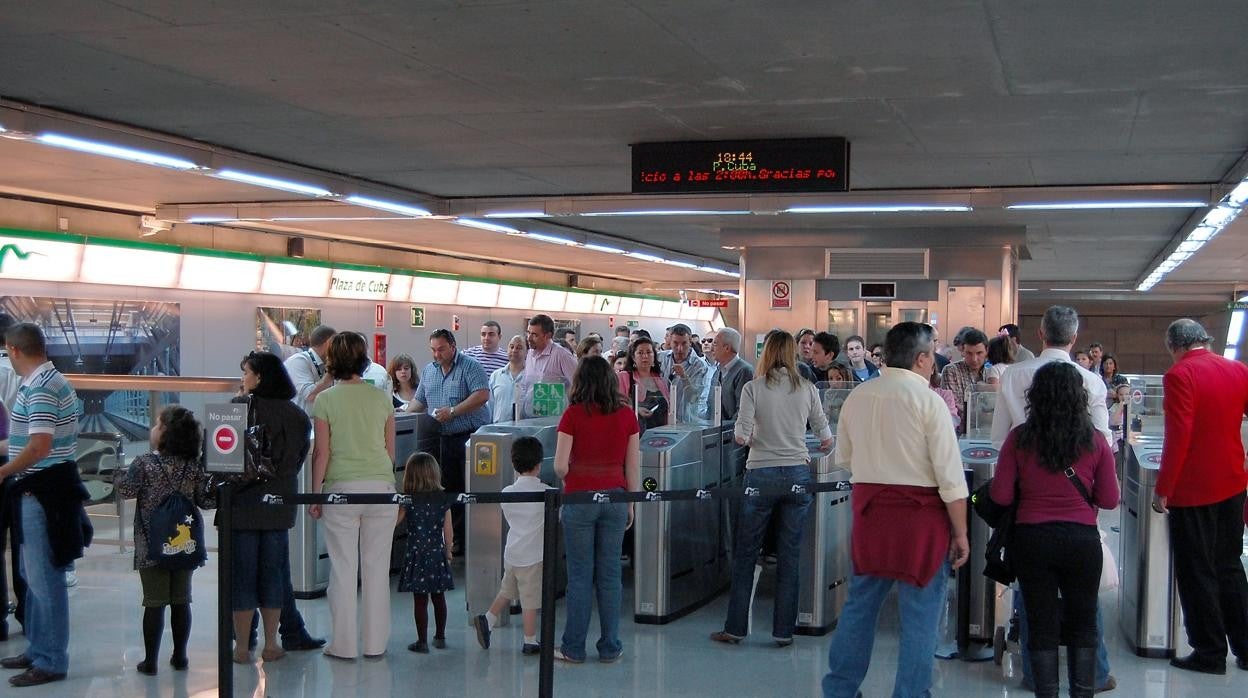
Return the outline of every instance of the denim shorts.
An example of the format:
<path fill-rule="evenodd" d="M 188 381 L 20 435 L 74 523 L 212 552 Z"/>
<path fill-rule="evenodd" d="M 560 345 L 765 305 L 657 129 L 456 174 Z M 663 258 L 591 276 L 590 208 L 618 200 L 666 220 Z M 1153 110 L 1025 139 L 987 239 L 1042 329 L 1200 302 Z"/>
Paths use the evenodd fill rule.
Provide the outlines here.
<path fill-rule="evenodd" d="M 232 611 L 247 611 L 259 608 L 282 608 L 284 602 L 286 581 L 289 574 L 289 550 L 288 533 L 287 529 L 275 530 L 234 529 L 231 544 L 232 573 L 231 577 Z"/>

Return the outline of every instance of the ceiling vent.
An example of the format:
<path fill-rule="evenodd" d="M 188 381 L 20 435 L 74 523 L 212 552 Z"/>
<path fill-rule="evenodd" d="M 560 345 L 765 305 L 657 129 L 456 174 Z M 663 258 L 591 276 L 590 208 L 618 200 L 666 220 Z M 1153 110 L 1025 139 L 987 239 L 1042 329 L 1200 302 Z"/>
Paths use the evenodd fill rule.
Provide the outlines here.
<path fill-rule="evenodd" d="M 929 250 L 924 248 L 894 249 L 829 248 L 824 251 L 826 255 L 825 278 L 834 279 L 928 279 L 928 264 Z"/>

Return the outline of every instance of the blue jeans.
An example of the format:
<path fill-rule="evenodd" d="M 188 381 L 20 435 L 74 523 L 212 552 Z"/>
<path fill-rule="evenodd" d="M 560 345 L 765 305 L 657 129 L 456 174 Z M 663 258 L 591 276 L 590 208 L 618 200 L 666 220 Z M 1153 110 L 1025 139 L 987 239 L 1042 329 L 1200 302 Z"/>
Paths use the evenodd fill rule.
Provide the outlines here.
<path fill-rule="evenodd" d="M 1014 609 L 1017 613 L 1019 621 L 1019 641 L 1023 675 L 1023 682 L 1029 686 L 1035 685 L 1032 674 L 1028 644 L 1029 632 L 1026 612 L 1021 593 L 1016 591 L 1014 595 Z M 1107 649 L 1103 638 L 1104 624 L 1101 608 L 1098 602 L 1096 614 L 1097 638 L 1097 654 L 1096 687 L 1100 688 L 1106 686 L 1110 673 Z"/>
<path fill-rule="evenodd" d="M 829 671 L 822 681 L 824 698 L 851 698 L 855 696 L 868 671 L 880 608 L 895 583 L 898 587 L 898 601 L 900 613 L 900 646 L 893 694 L 893 698 L 916 698 L 930 695 L 934 657 L 938 640 L 938 624 L 944 606 L 946 586 L 951 568 L 947 560 L 924 588 L 885 578 L 855 574 L 851 579 L 848 595 L 829 648 Z"/>
<path fill-rule="evenodd" d="M 65 573 L 68 568 L 54 566 L 44 510 L 35 496 L 20 496 L 22 533 L 21 556 L 22 574 L 27 583 L 25 629 L 29 644 L 26 654 L 33 662 L 35 667 L 54 674 L 65 674 L 68 668 L 69 619 L 68 614 L 68 594 L 65 583 Z"/>
<path fill-rule="evenodd" d="M 732 558 L 730 599 L 724 632 L 741 638 L 747 635 L 755 569 L 762 541 L 772 517 L 776 515 L 776 590 L 773 613 L 772 638 L 779 640 L 792 639 L 796 620 L 799 585 L 798 575 L 802 536 L 813 495 L 808 493 L 797 495 L 765 495 L 745 497 L 738 520 Z M 760 468 L 748 470 L 745 476 L 745 487 L 779 487 L 788 489 L 796 485 L 808 486 L 812 481 L 806 464 Z"/>
<path fill-rule="evenodd" d="M 585 645 L 594 597 L 596 592 L 600 625 L 600 637 L 596 646 L 600 658 L 610 660 L 620 655 L 623 648 L 619 633 L 622 592 L 620 552 L 627 523 L 627 504 L 591 504 L 564 505 L 561 515 L 565 543 L 567 572 L 566 617 L 560 648 L 567 657 L 573 660 L 585 660 L 586 654 Z"/>

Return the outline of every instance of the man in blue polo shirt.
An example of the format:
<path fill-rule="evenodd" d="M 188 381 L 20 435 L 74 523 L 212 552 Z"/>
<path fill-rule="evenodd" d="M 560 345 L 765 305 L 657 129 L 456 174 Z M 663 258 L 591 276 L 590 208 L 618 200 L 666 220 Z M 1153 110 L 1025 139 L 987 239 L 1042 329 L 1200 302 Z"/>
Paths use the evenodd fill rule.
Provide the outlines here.
<path fill-rule="evenodd" d="M 88 497 L 79 477 L 74 457 L 77 443 L 77 398 L 73 389 L 47 358 L 45 337 L 39 327 L 31 323 L 18 323 L 5 332 L 5 346 L 15 371 L 23 378 L 10 417 L 10 461 L 0 468 L 0 480 L 13 479 L 9 484 L 10 496 L 20 502 L 17 513 L 22 532 L 21 557 L 28 588 L 24 629 L 30 644 L 25 653 L 0 660 L 4 669 L 24 669 L 23 673 L 11 677 L 8 682 L 15 687 L 33 686 L 64 679 L 68 668 L 69 622 L 65 572 L 69 564 L 82 555 L 82 548 L 91 540 L 83 503 Z"/>
<path fill-rule="evenodd" d="M 460 493 L 465 492 L 465 443 L 475 430 L 490 422 L 488 377 L 479 362 L 457 350 L 455 336 L 448 330 L 440 329 L 431 334 L 430 347 L 434 360 L 424 367 L 414 397 L 407 407 L 409 412 L 426 412 L 439 423 L 436 455 L 442 471 L 442 483 L 446 491 Z M 461 551 L 463 543 L 463 505 L 455 505 L 452 509 L 455 549 Z"/>

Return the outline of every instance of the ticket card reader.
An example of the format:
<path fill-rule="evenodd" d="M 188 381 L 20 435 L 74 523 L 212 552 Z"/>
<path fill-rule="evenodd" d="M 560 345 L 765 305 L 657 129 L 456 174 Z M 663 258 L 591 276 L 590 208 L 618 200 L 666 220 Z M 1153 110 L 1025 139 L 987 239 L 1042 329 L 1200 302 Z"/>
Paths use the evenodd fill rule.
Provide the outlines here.
<path fill-rule="evenodd" d="M 520 437 L 533 436 L 541 442 L 543 450 L 540 478 L 548 485 L 559 486 L 553 466 L 559 416 L 549 416 L 485 425 L 472 434 L 467 444 L 466 481 L 468 492 L 498 492 L 515 481 L 516 475 L 511 458 L 511 447 Z M 497 594 L 503 573 L 503 552 L 506 540 L 507 527 L 500 505 L 477 505 L 467 507 L 465 553 L 465 596 L 469 616 L 485 613 Z M 507 624 L 507 617 L 506 613 L 498 619 L 500 624 Z"/>
<path fill-rule="evenodd" d="M 728 585 L 728 557 L 721 540 L 725 522 L 722 499 L 647 502 L 635 506 L 634 617 L 637 623 L 664 624 L 694 610 L 721 593 Z M 703 465 L 706 442 L 719 445 L 722 432 L 716 427 L 688 424 L 650 428 L 641 436 L 641 475 L 643 491 L 653 491 L 714 488 L 720 483 L 722 467 L 716 457 L 710 466 Z"/>
<path fill-rule="evenodd" d="M 1173 563 L 1165 515 L 1156 513 L 1151 507 L 1160 467 L 1163 439 L 1141 435 L 1128 448 L 1123 483 L 1120 564 L 1120 623 L 1127 643 L 1138 656 L 1154 658 L 1170 657 L 1185 653 L 1186 637 L 1182 631 L 1182 613 L 1174 580 Z"/>
<path fill-rule="evenodd" d="M 795 633 L 803 635 L 824 635 L 833 628 L 847 597 L 849 580 L 852 575 L 851 544 L 852 509 L 849 490 L 816 493 L 809 511 L 803 536 L 799 572 L 798 612 Z M 818 437 L 808 434 L 806 438 L 810 459 L 811 478 L 815 483 L 842 482 L 848 485 L 850 475 L 848 471 L 834 467 L 834 450 L 820 451 Z"/>

